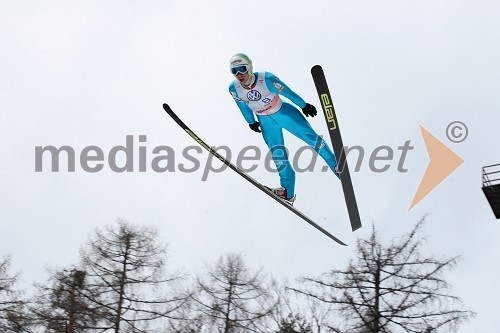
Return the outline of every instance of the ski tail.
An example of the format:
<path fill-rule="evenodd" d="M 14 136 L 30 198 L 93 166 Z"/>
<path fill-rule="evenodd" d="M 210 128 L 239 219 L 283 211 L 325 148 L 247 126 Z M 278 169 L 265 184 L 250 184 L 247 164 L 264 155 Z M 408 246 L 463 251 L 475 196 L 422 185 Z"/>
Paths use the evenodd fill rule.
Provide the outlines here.
<path fill-rule="evenodd" d="M 193 132 L 173 111 L 168 104 L 163 104 L 163 108 L 181 128 L 195 140 L 199 144 L 218 159 L 234 171 L 265 193 L 298 216 L 325 235 L 339 244 L 344 246 L 348 246 L 346 244 L 334 236 L 297 209 L 276 195 L 266 187 L 239 169 L 227 159 L 218 153 Z"/>
<path fill-rule="evenodd" d="M 322 67 L 318 65 L 312 67 L 311 72 L 323 110 L 333 149 L 337 159 L 338 171 L 339 173 L 350 220 L 352 231 L 358 230 L 362 226 L 357 204 L 348 165 L 344 150 L 338 122 L 332 100 L 324 73 Z"/>

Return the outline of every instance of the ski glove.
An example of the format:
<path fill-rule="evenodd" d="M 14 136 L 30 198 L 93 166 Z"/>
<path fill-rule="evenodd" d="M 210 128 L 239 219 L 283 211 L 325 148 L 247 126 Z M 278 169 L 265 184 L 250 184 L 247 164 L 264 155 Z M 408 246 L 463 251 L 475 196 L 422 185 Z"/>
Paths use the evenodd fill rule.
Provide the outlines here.
<path fill-rule="evenodd" d="M 317 115 L 317 111 L 315 107 L 312 105 L 308 103 L 306 103 L 306 105 L 302 110 L 305 116 L 308 117 L 310 116 L 313 117 Z"/>
<path fill-rule="evenodd" d="M 258 122 L 254 122 L 253 124 L 249 124 L 249 126 L 253 131 L 257 132 L 261 132 L 260 127 L 260 123 Z"/>

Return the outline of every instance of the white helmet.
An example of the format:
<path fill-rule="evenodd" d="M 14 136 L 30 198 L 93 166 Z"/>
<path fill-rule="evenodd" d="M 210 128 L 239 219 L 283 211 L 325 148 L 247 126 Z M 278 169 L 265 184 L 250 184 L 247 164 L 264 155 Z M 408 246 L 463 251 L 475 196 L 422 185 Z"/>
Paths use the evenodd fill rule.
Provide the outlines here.
<path fill-rule="evenodd" d="M 252 62 L 250 58 L 246 55 L 242 53 L 238 53 L 231 57 L 230 64 L 230 68 L 231 72 L 233 75 L 237 75 L 239 73 L 244 74 L 248 72 L 248 73 L 250 77 L 253 73 Z"/>

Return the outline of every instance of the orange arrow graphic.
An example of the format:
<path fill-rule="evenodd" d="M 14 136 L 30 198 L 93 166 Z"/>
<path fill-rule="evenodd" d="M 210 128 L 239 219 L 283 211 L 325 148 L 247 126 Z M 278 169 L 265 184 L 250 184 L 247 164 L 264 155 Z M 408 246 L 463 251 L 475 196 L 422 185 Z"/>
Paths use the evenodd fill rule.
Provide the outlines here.
<path fill-rule="evenodd" d="M 423 136 L 430 161 L 410 206 L 409 209 L 410 210 L 427 195 L 465 161 L 456 154 L 424 128 L 420 126 L 421 131 Z"/>

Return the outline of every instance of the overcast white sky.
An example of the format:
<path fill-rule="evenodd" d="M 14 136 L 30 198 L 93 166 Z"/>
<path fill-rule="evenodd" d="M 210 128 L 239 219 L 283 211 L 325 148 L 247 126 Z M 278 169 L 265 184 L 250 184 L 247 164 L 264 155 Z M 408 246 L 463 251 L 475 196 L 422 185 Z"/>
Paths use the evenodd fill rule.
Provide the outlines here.
<path fill-rule="evenodd" d="M 500 120 L 498 101 L 500 86 L 500 2 L 492 0 L 466 1 L 347 0 L 295 2 L 285 1 L 128 1 L 2 1 L 0 7 L 0 138 L 2 145 L 0 176 L 0 255 L 11 254 L 15 271 L 21 271 L 25 284 L 46 279 L 45 265 L 64 266 L 77 262 L 78 250 L 92 231 L 121 217 L 133 223 L 157 225 L 169 246 L 172 266 L 194 271 L 226 252 L 242 253 L 251 267 L 262 267 L 278 278 L 318 274 L 334 268 L 343 268 L 352 256 L 356 238 L 368 236 L 373 221 L 385 240 L 410 230 L 424 214 L 430 213 L 424 232 L 428 237 L 427 252 L 439 257 L 463 254 L 463 262 L 448 276 L 454 291 L 478 315 L 458 332 L 500 332 L 497 323 L 498 285 L 500 281 L 500 226 L 481 191 L 481 166 L 500 162 L 498 127 Z M 138 135 L 147 135 L 146 149 L 150 161 L 154 147 L 166 144 L 176 150 L 175 162 L 188 164 L 181 151 L 194 143 L 163 111 L 161 105 L 167 101 L 183 120 L 210 145 L 227 145 L 236 153 L 249 144 L 267 150 L 260 135 L 251 132 L 226 89 L 232 78 L 227 67 L 230 56 L 243 51 L 252 57 L 255 70 L 271 70 L 307 101 L 320 107 L 310 72 L 312 65 L 322 64 L 330 86 L 345 145 L 362 145 L 368 154 L 382 144 L 395 149 L 409 139 L 415 148 L 406 158 L 407 173 L 398 173 L 396 160 L 386 173 L 371 172 L 365 159 L 360 171 L 352 174 L 364 228 L 352 234 L 339 181 L 331 174 L 319 172 L 297 174 L 297 207 L 351 246 L 342 248 L 306 224 L 231 171 L 209 175 L 208 181 L 201 182 L 203 171 L 179 173 L 138 172 Z M 78 155 L 85 146 L 98 145 L 106 155 L 113 146 L 124 145 L 126 134 L 135 136 L 135 172 L 117 174 L 106 165 L 103 171 L 91 174 L 83 171 L 77 161 L 76 172 L 35 172 L 35 145 L 73 146 Z M 429 161 L 418 125 L 425 127 L 466 161 L 424 200 L 409 212 L 408 207 Z M 469 138 L 459 145 L 448 142 L 445 133 L 446 125 L 458 119 L 469 127 Z M 250 174 L 270 186 L 278 186 L 278 177 L 260 168 Z M 309 120 L 318 133 L 327 134 L 322 116 Z M 292 153 L 303 144 L 287 133 L 285 140 Z M 199 157 L 202 164 L 208 159 L 205 152 Z"/>

